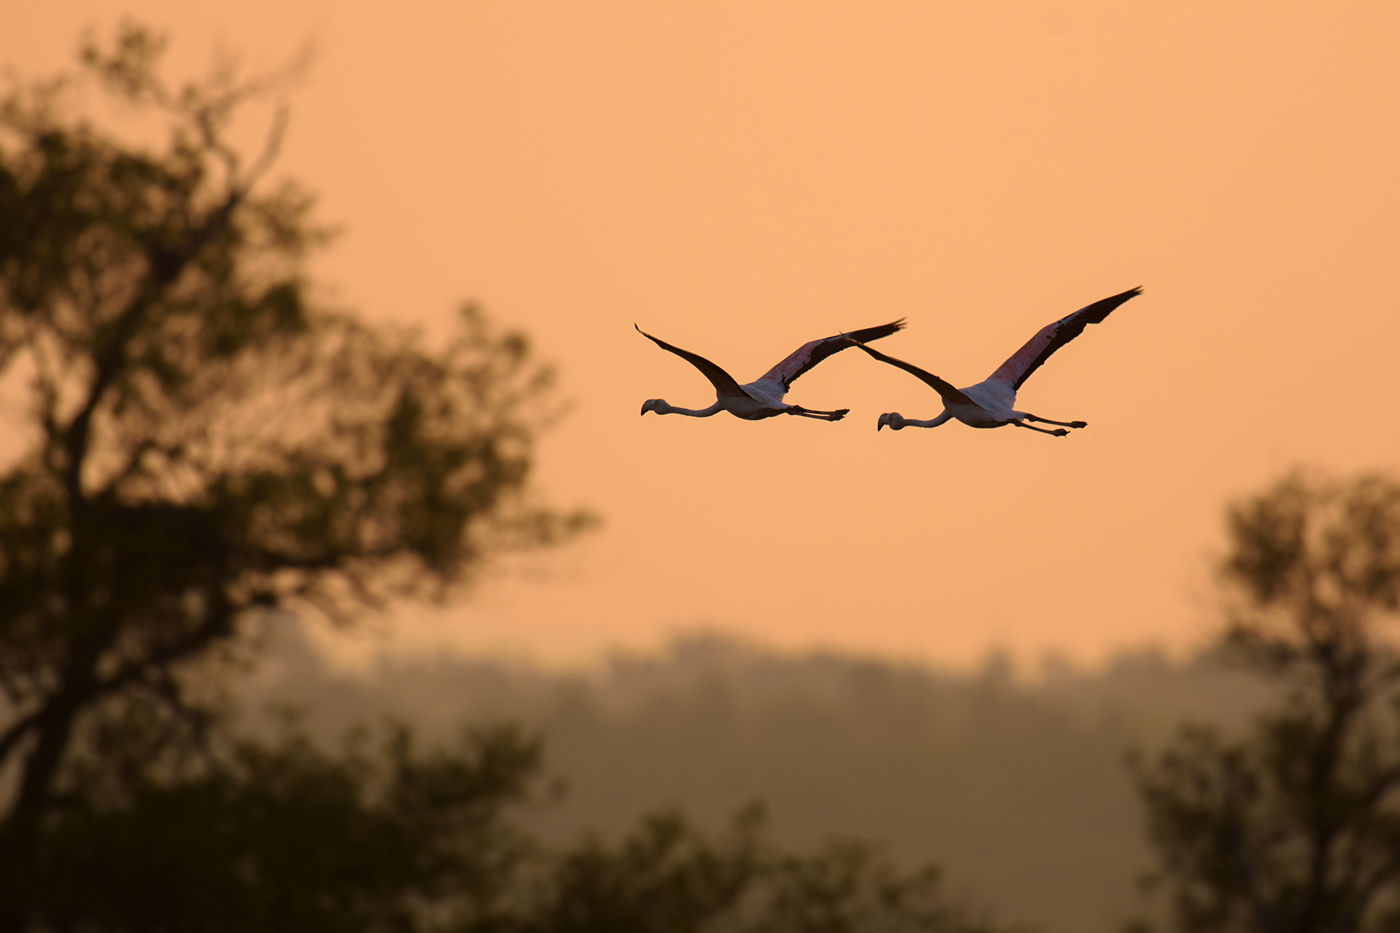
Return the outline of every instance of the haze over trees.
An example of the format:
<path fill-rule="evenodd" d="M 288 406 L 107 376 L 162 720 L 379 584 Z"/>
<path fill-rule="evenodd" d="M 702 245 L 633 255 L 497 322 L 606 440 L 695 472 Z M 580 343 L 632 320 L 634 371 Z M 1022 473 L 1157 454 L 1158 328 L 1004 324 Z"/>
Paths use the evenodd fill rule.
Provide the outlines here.
<path fill-rule="evenodd" d="M 1018 680 L 1003 659 L 969 676 L 833 654 L 783 655 L 712 635 L 681 639 L 657 656 L 620 655 L 591 673 L 551 673 L 507 663 L 448 658 L 383 664 L 366 679 L 333 675 L 303 649 L 285 645 L 279 664 L 250 687 L 256 694 L 320 710 L 313 725 L 328 734 L 386 707 L 441 735 L 465 708 L 538 725 L 548 740 L 551 765 L 569 787 L 564 799 L 531 817 L 545 836 L 564 839 L 583 829 L 621 833 L 649 807 L 677 805 L 710 825 L 750 798 L 767 801 L 774 834 L 784 845 L 811 846 L 832 830 L 874 839 L 905 860 L 939 858 L 954 889 L 969 887 L 1007 916 L 1059 933 L 1120 928 L 1196 931 L 1374 931 L 1392 929 L 1400 890 L 1400 661 L 1394 651 L 1400 564 L 1400 483 L 1375 474 L 1337 481 L 1294 475 L 1227 511 L 1228 547 L 1220 568 L 1228 622 L 1218 643 L 1188 663 L 1149 652 L 1120 657 L 1099 672 L 1049 665 L 1031 682 Z M 1148 878 L 1149 902 L 1138 901 L 1135 878 Z M 1123 921 L 1147 909 L 1153 920 Z"/>
<path fill-rule="evenodd" d="M 949 891 L 970 893 L 1002 916 L 1050 933 L 1112 930 L 1139 909 L 1135 879 L 1152 865 L 1141 808 L 1122 758 L 1129 747 L 1158 748 L 1183 718 L 1208 719 L 1239 729 L 1277 696 L 1265 685 L 1209 656 L 1181 662 L 1155 651 L 1124 655 L 1097 671 L 1052 664 L 1026 678 L 997 656 L 969 673 L 827 652 L 777 652 L 717 634 L 682 636 L 655 653 L 618 653 L 594 670 L 552 671 L 510 661 L 450 656 L 388 660 L 363 673 L 338 672 L 301 642 L 284 643 L 241 690 L 250 717 L 268 704 L 304 709 L 306 729 L 329 740 L 353 723 L 388 716 L 412 722 L 423 739 L 454 737 L 464 716 L 527 723 L 546 743 L 545 775 L 563 783 L 560 797 L 521 816 L 540 838 L 559 845 L 586 831 L 616 840 L 650 812 L 679 808 L 696 825 L 713 831 L 751 801 L 764 803 L 769 837 L 782 847 L 810 852 L 835 835 L 866 839 L 903 864 L 937 861 Z"/>

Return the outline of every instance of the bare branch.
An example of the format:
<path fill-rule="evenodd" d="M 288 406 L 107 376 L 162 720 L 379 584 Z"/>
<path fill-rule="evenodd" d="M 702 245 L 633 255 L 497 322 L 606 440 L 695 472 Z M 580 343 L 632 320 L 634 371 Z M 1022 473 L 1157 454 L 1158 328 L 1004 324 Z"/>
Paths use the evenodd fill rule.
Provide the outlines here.
<path fill-rule="evenodd" d="M 262 152 L 241 184 L 241 188 L 246 191 L 252 187 L 274 163 L 279 153 L 290 118 L 289 106 L 283 105 L 278 108 Z"/>

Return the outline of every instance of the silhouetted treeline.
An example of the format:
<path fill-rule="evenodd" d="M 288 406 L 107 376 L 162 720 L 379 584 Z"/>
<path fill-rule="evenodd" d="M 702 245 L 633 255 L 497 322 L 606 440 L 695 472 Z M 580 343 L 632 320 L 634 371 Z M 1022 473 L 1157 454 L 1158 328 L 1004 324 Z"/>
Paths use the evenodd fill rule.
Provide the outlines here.
<path fill-rule="evenodd" d="M 532 822 L 546 836 L 563 842 L 586 830 L 617 835 L 655 807 L 678 806 L 704 826 L 720 827 L 746 801 L 766 801 L 776 839 L 796 847 L 817 846 L 837 835 L 875 840 L 904 862 L 934 859 L 947 868 L 950 885 L 972 892 L 1002 914 L 1055 931 L 1106 930 L 1137 909 L 1136 878 L 1150 865 L 1142 811 L 1123 758 L 1129 748 L 1159 746 L 1184 717 L 1240 726 L 1273 695 L 1267 686 L 1206 656 L 1184 663 L 1152 650 L 1126 655 L 1093 672 L 1049 663 L 1032 681 L 1017 680 L 1005 658 L 993 657 L 978 671 L 965 674 L 833 653 L 778 653 L 717 635 L 680 637 L 660 653 L 618 654 L 589 672 L 555 672 L 518 663 L 449 656 L 381 662 L 369 675 L 336 675 L 296 638 L 278 646 L 274 661 L 248 686 L 250 697 L 303 707 L 315 732 L 329 738 L 357 721 L 390 714 L 403 717 L 429 736 L 449 737 L 463 718 L 522 722 L 545 739 L 548 767 L 568 788 L 558 801 L 535 812 Z"/>

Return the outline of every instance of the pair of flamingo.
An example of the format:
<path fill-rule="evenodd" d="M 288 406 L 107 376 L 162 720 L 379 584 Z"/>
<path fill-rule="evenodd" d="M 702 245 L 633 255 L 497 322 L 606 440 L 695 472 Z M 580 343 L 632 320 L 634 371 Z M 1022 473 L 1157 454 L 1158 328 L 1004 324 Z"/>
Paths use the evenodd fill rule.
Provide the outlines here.
<path fill-rule="evenodd" d="M 698 410 L 678 408 L 661 399 L 646 400 L 640 412 L 708 417 L 724 410 L 744 420 L 759 420 L 783 413 L 837 422 L 850 410 L 814 411 L 782 401 L 794 380 L 826 358 L 853 345 L 874 358 L 907 371 L 933 388 L 941 397 L 945 408 L 938 417 L 925 421 L 905 418 L 898 413 L 881 414 L 876 428 L 936 427 L 954 419 L 976 428 L 997 428 L 1008 424 L 1055 436 L 1066 436 L 1069 428 L 1085 428 L 1086 421 L 1058 422 L 1013 409 L 1016 392 L 1028 377 L 1054 352 L 1079 335 L 1088 324 L 1101 322 L 1117 307 L 1142 292 L 1139 287 L 1094 303 L 1044 327 L 987 379 L 976 385 L 959 389 L 923 369 L 873 350 L 866 343 L 895 333 L 904 327 L 904 320 L 808 342 L 755 381 L 742 386 L 722 368 L 695 353 L 678 348 L 636 329 L 662 348 L 684 358 L 702 372 L 714 386 L 718 397 L 714 405 Z M 1055 431 L 1031 426 L 1028 421 L 1057 425 Z"/>

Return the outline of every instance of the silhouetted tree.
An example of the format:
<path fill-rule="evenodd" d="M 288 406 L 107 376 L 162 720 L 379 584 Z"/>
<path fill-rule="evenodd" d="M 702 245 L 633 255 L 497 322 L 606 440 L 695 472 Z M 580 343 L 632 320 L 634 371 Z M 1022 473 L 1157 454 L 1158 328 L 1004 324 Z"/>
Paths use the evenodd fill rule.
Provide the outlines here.
<path fill-rule="evenodd" d="M 48 823 L 24 897 L 35 929 L 49 930 L 153 931 L 190 929 L 268 933 L 350 933 L 368 930 L 485 933 L 1011 933 L 974 908 L 946 895 L 933 868 L 899 871 L 866 846 L 846 841 L 807 855 L 781 851 L 767 840 L 760 810 L 742 812 L 726 835 L 707 837 L 676 813 L 655 813 L 615 844 L 590 838 L 559 850 L 547 849 L 518 830 L 514 810 L 540 795 L 538 745 L 509 728 L 472 732 L 454 747 L 427 751 L 416 748 L 406 729 L 394 727 L 376 745 L 365 733 L 352 734 L 342 751 L 328 754 L 292 727 L 273 742 L 217 741 L 190 767 L 156 767 L 140 743 L 123 734 L 100 769 L 76 768 L 74 796 Z"/>
<path fill-rule="evenodd" d="M 292 728 L 273 742 L 225 741 L 203 751 L 195 768 L 154 768 L 144 746 L 123 734 L 97 769 L 77 768 L 72 797 L 48 822 L 25 893 L 26 907 L 37 929 L 133 931 L 181 930 L 340 933 L 371 930 L 490 929 L 514 918 L 507 895 L 533 846 L 509 821 L 511 805 L 526 801 L 537 782 L 538 745 L 508 729 L 469 733 L 458 746 L 426 752 L 415 747 L 406 728 L 389 728 L 377 744 L 364 733 L 352 736 L 340 753 L 326 753 Z"/>
<path fill-rule="evenodd" d="M 532 506 L 524 494 L 535 431 L 548 416 L 549 372 L 533 361 L 523 335 L 498 332 L 474 309 L 464 311 L 456 337 L 442 351 L 313 306 L 301 266 L 308 251 L 327 238 L 309 219 L 310 198 L 294 185 L 260 186 L 279 149 L 286 111 L 276 112 L 262 153 L 247 161 L 226 140 L 239 106 L 277 89 L 275 80 L 241 80 L 229 69 L 174 91 L 156 73 L 162 42 L 137 27 L 126 27 L 110 52 L 89 43 L 82 60 L 103 89 L 169 126 L 168 143 L 158 151 L 124 141 L 66 110 L 68 79 L 13 87 L 0 102 L 0 389 L 26 423 L 0 474 L 0 930 L 22 927 L 27 913 L 18 893 L 32 889 L 45 822 L 82 801 L 78 761 L 103 751 L 96 737 L 134 728 L 157 761 L 189 752 L 211 720 L 210 668 L 248 642 L 251 628 L 287 609 L 317 608 L 340 619 L 396 595 L 440 596 L 494 550 L 551 543 L 586 523 L 586 517 Z"/>
<path fill-rule="evenodd" d="M 1156 881 L 1167 890 L 1174 926 L 1189 931 L 1274 931 L 1284 933 L 1400 930 L 1400 664 L 1393 649 L 1396 632 L 1390 628 L 1400 607 L 1400 484 L 1381 476 L 1364 476 L 1349 482 L 1325 482 L 1294 475 L 1229 511 L 1230 550 L 1221 568 L 1233 601 L 1224 651 L 1285 687 L 1282 707 L 1261 717 L 1246 737 L 1232 740 L 1205 726 L 1193 725 L 1153 761 L 1138 760 L 1135 766 L 1161 868 Z"/>
<path fill-rule="evenodd" d="M 834 843 L 813 855 L 780 852 L 764 840 L 762 811 L 752 808 L 737 817 L 727 837 L 716 841 L 697 831 L 678 813 L 658 813 L 644 820 L 639 828 L 613 846 L 589 840 L 553 859 L 527 899 L 516 933 L 991 933 L 1012 930 L 988 919 L 983 912 L 949 897 L 942 889 L 938 871 L 930 865 L 907 873 L 892 866 L 867 845 L 851 841 Z"/>

